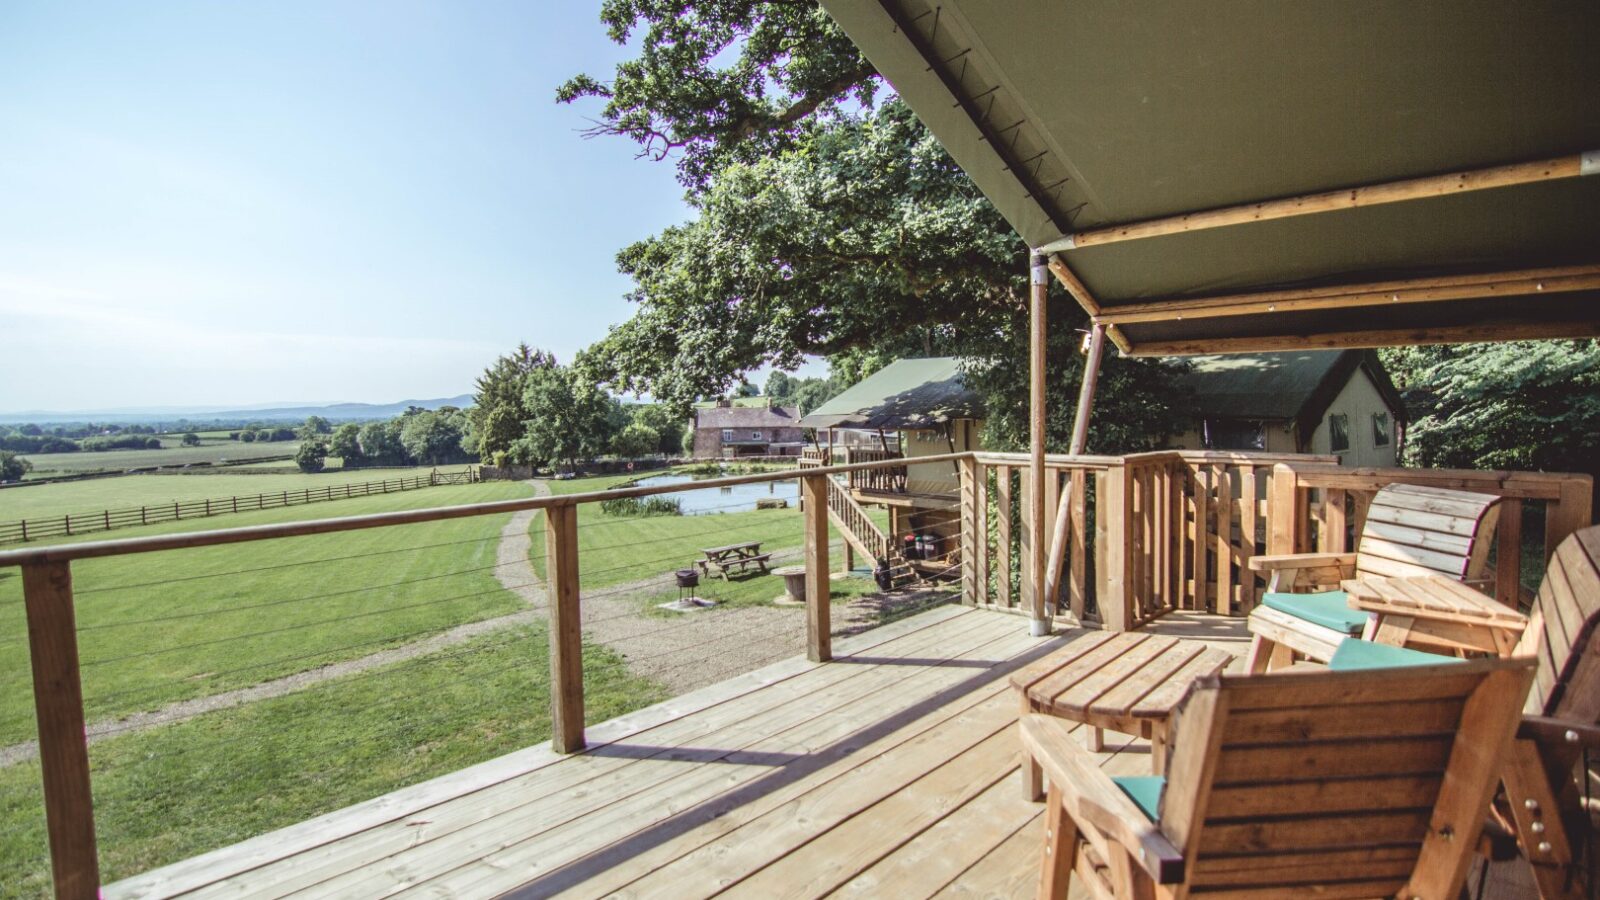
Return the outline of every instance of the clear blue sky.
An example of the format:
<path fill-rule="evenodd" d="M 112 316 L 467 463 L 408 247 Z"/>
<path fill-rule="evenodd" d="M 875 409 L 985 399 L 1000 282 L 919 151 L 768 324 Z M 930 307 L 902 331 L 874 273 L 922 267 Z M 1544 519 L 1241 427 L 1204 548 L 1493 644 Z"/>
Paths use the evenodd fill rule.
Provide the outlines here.
<path fill-rule="evenodd" d="M 688 215 L 670 164 L 636 160 L 630 141 L 579 135 L 600 105 L 557 106 L 554 88 L 580 70 L 604 77 L 627 51 L 610 43 L 597 19 L 598 2 L 71 2 L 8 0 L 0 5 L 0 402 L 0 410 L 347 400 L 376 402 L 459 394 L 494 355 L 524 339 L 567 360 L 631 312 L 613 260 L 616 250 Z"/>

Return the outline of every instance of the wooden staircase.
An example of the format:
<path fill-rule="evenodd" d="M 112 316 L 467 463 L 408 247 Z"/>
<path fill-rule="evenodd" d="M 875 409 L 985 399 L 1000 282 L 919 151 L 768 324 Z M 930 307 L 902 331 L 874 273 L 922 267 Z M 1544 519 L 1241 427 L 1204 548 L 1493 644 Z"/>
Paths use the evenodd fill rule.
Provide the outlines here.
<path fill-rule="evenodd" d="M 892 539 L 874 523 L 864 507 L 856 501 L 844 484 L 830 477 L 828 481 L 828 512 L 829 520 L 853 549 L 875 563 L 882 562 L 888 569 L 892 586 L 898 588 L 918 579 L 918 575 Z M 811 460 L 803 457 L 800 463 L 801 469 L 821 465 L 820 460 Z"/>

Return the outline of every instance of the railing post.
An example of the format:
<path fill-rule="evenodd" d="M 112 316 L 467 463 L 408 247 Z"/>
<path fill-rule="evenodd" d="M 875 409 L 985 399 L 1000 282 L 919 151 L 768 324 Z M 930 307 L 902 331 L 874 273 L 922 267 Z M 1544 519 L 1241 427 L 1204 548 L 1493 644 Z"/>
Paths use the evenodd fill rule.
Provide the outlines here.
<path fill-rule="evenodd" d="M 1298 503 L 1298 481 L 1295 471 L 1286 464 L 1274 465 L 1269 492 L 1268 517 L 1268 555 L 1295 554 L 1298 533 L 1303 524 L 1297 521 Z"/>
<path fill-rule="evenodd" d="M 67 561 L 26 564 L 22 571 L 46 816 L 56 897 L 60 900 L 98 897 L 99 881 L 94 816 L 79 665 L 70 565 Z"/>
<path fill-rule="evenodd" d="M 1132 595 L 1128 569 L 1133 557 L 1132 535 L 1132 493 L 1124 466 L 1113 466 L 1105 471 L 1097 512 L 1098 524 L 1102 529 L 1100 544 L 1103 548 L 1105 565 L 1100 581 L 1101 589 L 1097 599 L 1101 619 L 1106 629 L 1113 631 L 1126 631 L 1130 627 L 1129 600 Z"/>
<path fill-rule="evenodd" d="M 825 662 L 832 659 L 831 638 L 830 578 L 828 552 L 828 479 L 826 475 L 809 475 L 801 479 L 804 520 L 804 544 L 806 575 L 807 631 L 807 658 L 815 662 Z"/>
<path fill-rule="evenodd" d="M 969 457 L 958 461 L 960 518 L 960 537 L 962 602 L 967 605 L 976 605 L 981 601 L 978 577 L 978 558 L 980 551 L 978 528 L 980 519 L 978 507 L 977 468 L 975 460 Z"/>
<path fill-rule="evenodd" d="M 584 749 L 584 707 L 578 541 L 575 504 L 562 504 L 545 509 L 546 537 L 546 568 L 548 597 L 552 714 L 553 727 L 552 744 L 556 752 L 568 753 Z"/>

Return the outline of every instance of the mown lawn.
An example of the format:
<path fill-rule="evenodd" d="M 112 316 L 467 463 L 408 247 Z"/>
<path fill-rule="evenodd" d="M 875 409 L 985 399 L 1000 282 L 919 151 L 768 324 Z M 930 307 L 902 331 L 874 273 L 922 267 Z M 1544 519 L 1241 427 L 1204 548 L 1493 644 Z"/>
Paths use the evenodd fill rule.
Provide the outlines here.
<path fill-rule="evenodd" d="M 175 440 L 166 438 L 161 449 L 35 454 L 26 455 L 35 467 L 35 476 L 48 473 L 63 474 L 97 471 L 116 471 L 142 467 L 163 465 L 168 466 L 243 460 L 279 456 L 292 456 L 300 446 L 298 441 L 248 443 L 231 441 L 211 441 L 195 447 L 183 447 Z"/>
<path fill-rule="evenodd" d="M 496 545 L 507 514 L 377 529 L 80 561 L 73 565 L 86 709 L 91 721 L 157 708 L 173 701 L 217 693 L 405 643 L 451 627 L 516 611 L 522 603 L 495 580 Z M 529 488 L 513 481 L 433 488 L 390 495 L 121 530 L 114 537 L 303 520 L 528 496 Z M 34 730 L 25 626 L 17 570 L 0 570 L 0 746 L 31 738 Z"/>
<path fill-rule="evenodd" d="M 109 882 L 282 827 L 549 739 L 548 640 L 542 623 L 488 635 L 464 645 L 285 696 L 96 744 L 91 750 L 102 874 Z M 44 896 L 49 892 L 49 867 L 36 762 L 0 769 L 0 898 Z M 586 719 L 595 723 L 666 698 L 663 688 L 628 675 L 620 660 L 600 647 L 585 650 Z"/>

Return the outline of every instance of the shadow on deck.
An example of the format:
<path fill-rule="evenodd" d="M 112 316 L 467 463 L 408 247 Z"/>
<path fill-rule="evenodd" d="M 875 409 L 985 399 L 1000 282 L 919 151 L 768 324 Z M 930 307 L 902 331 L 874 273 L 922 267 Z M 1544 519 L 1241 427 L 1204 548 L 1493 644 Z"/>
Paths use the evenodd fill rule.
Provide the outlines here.
<path fill-rule="evenodd" d="M 1017 777 L 1016 702 L 1006 675 L 1084 634 L 1073 631 L 1044 640 L 1027 637 L 1024 619 L 961 607 L 943 607 L 837 643 L 832 665 L 792 659 L 589 728 L 590 749 L 568 757 L 535 747 L 110 886 L 106 897 L 227 896 L 625 896 L 704 897 L 724 891 L 747 896 L 1030 896 L 1036 879 L 1041 805 L 1023 802 Z M 1239 653 L 1246 647 L 1243 620 L 1176 613 L 1150 626 L 1150 631 L 1205 640 Z M 1102 766 L 1119 774 L 1147 773 L 1150 761 L 1144 741 L 1108 734 Z"/>

